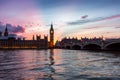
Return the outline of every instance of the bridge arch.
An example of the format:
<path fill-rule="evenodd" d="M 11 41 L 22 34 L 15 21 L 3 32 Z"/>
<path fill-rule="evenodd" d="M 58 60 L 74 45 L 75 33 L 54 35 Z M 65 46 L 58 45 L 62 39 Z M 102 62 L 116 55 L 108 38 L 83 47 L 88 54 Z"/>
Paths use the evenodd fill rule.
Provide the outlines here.
<path fill-rule="evenodd" d="M 64 48 L 68 49 L 72 48 L 68 45 Z"/>
<path fill-rule="evenodd" d="M 105 45 L 104 49 L 107 50 L 120 50 L 120 42 L 111 42 L 113 43 L 108 43 L 110 44 Z"/>
<path fill-rule="evenodd" d="M 65 49 L 65 46 L 60 47 L 63 49 Z"/>
<path fill-rule="evenodd" d="M 79 45 L 74 45 L 73 44 L 72 49 L 79 50 L 81 49 L 81 46 Z"/>
<path fill-rule="evenodd" d="M 90 43 L 92 44 L 87 44 L 83 46 L 83 49 L 88 50 L 100 50 L 101 49 L 101 45 L 97 44 L 96 44 Z"/>

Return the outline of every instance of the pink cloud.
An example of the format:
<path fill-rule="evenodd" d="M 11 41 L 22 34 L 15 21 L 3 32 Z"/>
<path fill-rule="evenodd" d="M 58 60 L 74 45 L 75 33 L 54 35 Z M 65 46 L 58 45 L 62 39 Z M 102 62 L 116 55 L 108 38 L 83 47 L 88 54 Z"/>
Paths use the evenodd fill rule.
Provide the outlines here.
<path fill-rule="evenodd" d="M 115 15 L 104 18 L 103 20 L 109 20 L 117 18 L 120 18 L 120 14 L 116 15 Z"/>
<path fill-rule="evenodd" d="M 114 27 L 116 28 L 120 28 L 120 26 L 118 27 Z"/>
<path fill-rule="evenodd" d="M 19 25 L 17 24 L 21 25 L 24 25 L 29 22 L 40 23 L 42 24 L 41 15 L 40 9 L 38 10 L 37 8 L 39 7 L 35 5 L 37 4 L 33 2 L 35 1 L 31 0 L 8 0 L 3 3 L 5 4 L 0 5 L 0 13 L 1 11 L 0 16 L 1 21 L 0 19 L 0 21 L 7 23 L 12 23 L 10 24 Z"/>

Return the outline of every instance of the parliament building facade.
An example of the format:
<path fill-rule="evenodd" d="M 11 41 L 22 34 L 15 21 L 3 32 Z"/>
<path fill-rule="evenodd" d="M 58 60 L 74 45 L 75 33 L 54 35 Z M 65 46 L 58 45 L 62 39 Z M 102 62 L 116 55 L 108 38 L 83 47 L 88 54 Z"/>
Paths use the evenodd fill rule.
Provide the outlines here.
<path fill-rule="evenodd" d="M 53 48 L 54 46 L 54 31 L 53 26 L 51 23 L 50 34 L 50 43 L 48 40 L 48 36 L 44 36 L 44 38 L 40 38 L 42 37 L 39 35 L 40 36 L 36 35 L 36 39 L 33 34 L 33 39 L 31 40 L 26 40 L 23 38 L 24 39 L 18 38 L 16 38 L 13 34 L 9 34 L 7 27 L 7 25 L 4 33 L 3 36 L 1 31 L 0 34 L 0 49 L 44 49 Z"/>

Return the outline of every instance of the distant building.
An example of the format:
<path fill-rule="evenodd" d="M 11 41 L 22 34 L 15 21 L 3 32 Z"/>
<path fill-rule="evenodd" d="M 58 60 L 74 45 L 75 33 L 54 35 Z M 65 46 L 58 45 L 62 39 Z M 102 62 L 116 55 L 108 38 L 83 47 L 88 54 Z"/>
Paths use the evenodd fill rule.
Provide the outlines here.
<path fill-rule="evenodd" d="M 60 41 L 56 41 L 55 47 L 57 48 L 66 44 L 69 45 L 76 43 L 81 43 L 81 40 L 80 40 L 76 38 L 69 38 L 71 37 L 68 38 L 66 37 L 64 38 Z"/>
<path fill-rule="evenodd" d="M 6 25 L 5 31 L 3 36 L 2 37 L 2 32 L 0 32 L 0 49 L 47 49 L 48 47 L 53 48 L 54 44 L 54 31 L 53 26 L 51 23 L 50 34 L 50 41 L 48 44 L 48 36 L 44 36 L 43 40 L 41 37 L 41 35 L 37 36 L 39 35 L 36 35 L 36 40 L 34 35 L 33 34 L 33 39 L 31 40 L 26 40 L 23 38 L 24 39 L 19 38 L 15 38 L 17 37 L 13 34 L 8 34 L 8 30 Z"/>
<path fill-rule="evenodd" d="M 66 45 L 80 44 L 83 43 L 81 44 L 85 43 L 84 44 L 89 42 L 93 43 L 91 42 L 98 42 L 99 44 L 100 41 L 103 42 L 103 37 L 95 38 L 97 37 L 91 38 L 85 38 L 87 37 L 79 39 L 77 37 L 75 38 L 69 38 L 71 37 L 68 38 L 66 37 L 64 38 L 60 41 L 56 41 L 55 47 L 58 48 L 61 46 Z"/>

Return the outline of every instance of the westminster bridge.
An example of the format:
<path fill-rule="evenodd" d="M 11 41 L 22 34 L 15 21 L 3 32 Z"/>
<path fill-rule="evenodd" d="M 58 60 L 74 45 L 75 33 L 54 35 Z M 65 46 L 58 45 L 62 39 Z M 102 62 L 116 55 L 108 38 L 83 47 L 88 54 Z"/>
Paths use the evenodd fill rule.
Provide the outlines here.
<path fill-rule="evenodd" d="M 89 39 L 85 38 L 81 40 L 73 39 L 63 39 L 62 41 L 58 42 L 57 41 L 56 48 L 67 49 L 72 49 L 83 50 L 81 49 L 86 50 L 120 50 L 120 38 L 118 39 L 108 39 L 104 40 L 101 38 Z"/>

